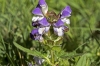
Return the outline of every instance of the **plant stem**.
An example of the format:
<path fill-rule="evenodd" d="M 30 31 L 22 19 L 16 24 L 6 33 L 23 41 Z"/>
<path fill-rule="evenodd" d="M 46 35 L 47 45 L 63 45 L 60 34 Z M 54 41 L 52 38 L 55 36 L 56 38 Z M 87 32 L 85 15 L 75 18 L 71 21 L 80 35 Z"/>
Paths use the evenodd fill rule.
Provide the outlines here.
<path fill-rule="evenodd" d="M 51 61 L 53 65 L 54 63 L 54 51 L 52 49 L 50 53 L 51 53 Z"/>

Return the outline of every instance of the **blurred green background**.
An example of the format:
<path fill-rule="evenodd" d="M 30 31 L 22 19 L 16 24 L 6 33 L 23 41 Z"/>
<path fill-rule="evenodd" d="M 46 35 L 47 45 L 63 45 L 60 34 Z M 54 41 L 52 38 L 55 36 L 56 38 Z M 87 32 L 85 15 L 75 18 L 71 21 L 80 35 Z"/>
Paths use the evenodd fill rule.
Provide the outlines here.
<path fill-rule="evenodd" d="M 32 24 L 32 18 L 33 16 L 32 11 L 36 6 L 38 2 L 38 0 L 0 0 L 0 66 L 8 65 L 9 66 L 27 66 L 27 62 L 31 61 L 30 60 L 30 58 L 28 58 L 28 55 L 16 48 L 13 44 L 13 42 L 15 42 L 26 48 L 31 49 L 31 47 L 38 47 L 39 43 L 36 41 L 31 40 L 29 35 L 31 31 L 33 28 L 31 24 Z M 71 23 L 72 24 L 68 25 L 70 30 L 66 33 L 64 37 L 64 41 L 62 45 L 62 49 L 66 51 L 66 52 L 70 52 L 75 51 L 78 53 L 84 53 L 88 52 L 93 53 L 92 61 L 91 62 L 91 66 L 100 66 L 100 0 L 46 0 L 47 4 L 48 4 L 49 10 L 55 11 L 56 13 L 60 13 L 63 8 L 68 5 L 71 7 L 72 11 L 72 13 L 70 19 Z M 23 58 L 20 58 L 21 57 Z"/>

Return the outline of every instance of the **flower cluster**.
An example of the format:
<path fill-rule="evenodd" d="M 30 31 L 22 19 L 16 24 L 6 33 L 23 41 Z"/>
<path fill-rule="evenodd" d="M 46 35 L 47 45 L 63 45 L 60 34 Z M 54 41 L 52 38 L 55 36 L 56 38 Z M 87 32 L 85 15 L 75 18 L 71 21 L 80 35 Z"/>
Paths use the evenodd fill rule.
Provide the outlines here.
<path fill-rule="evenodd" d="M 60 14 L 57 15 L 53 12 L 49 12 L 48 10 L 48 6 L 45 1 L 46 0 L 39 0 L 37 7 L 31 12 L 35 15 L 32 19 L 32 26 L 35 27 L 30 34 L 31 38 L 34 40 L 41 40 L 39 41 L 43 40 L 43 36 L 42 38 L 43 34 L 48 33 L 48 32 L 50 29 L 50 27 L 53 27 L 54 33 L 59 36 L 63 36 L 64 32 L 64 31 L 68 30 L 68 27 L 64 25 L 66 24 L 64 23 L 69 24 L 70 24 L 70 19 L 69 21 L 68 17 L 71 16 L 71 10 L 69 6 L 67 6 L 62 10 Z"/>

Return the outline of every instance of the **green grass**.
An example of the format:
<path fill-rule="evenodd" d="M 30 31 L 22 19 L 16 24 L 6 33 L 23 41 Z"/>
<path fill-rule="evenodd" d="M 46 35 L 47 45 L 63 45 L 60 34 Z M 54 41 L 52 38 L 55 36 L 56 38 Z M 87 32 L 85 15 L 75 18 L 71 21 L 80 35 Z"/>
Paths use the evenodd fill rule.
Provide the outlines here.
<path fill-rule="evenodd" d="M 72 24 L 68 25 L 70 30 L 65 34 L 63 44 L 62 42 L 62 54 L 58 53 L 57 56 L 62 58 L 63 59 L 60 63 L 62 64 L 59 66 L 63 66 L 63 64 L 66 66 L 100 66 L 100 0 L 46 0 L 47 3 L 50 11 L 51 9 L 57 13 L 61 13 L 59 12 L 67 5 L 71 6 L 72 12 L 70 19 L 71 23 Z M 43 49 L 45 48 L 41 47 L 40 48 L 40 43 L 37 41 L 33 41 L 29 36 L 30 33 L 33 28 L 31 24 L 32 16 L 33 16 L 31 12 L 36 6 L 38 2 L 38 0 L 0 0 L 0 66 L 27 66 L 28 62 L 32 62 L 34 64 L 33 58 L 34 54 L 33 52 L 33 56 L 29 53 L 24 51 L 24 52 L 15 47 L 14 43 L 16 43 L 28 49 L 36 49 L 36 50 L 44 53 L 45 55 L 46 50 L 44 51 Z M 63 53 L 64 50 L 66 53 L 67 54 Z M 46 64 L 42 66 L 48 66 Z"/>

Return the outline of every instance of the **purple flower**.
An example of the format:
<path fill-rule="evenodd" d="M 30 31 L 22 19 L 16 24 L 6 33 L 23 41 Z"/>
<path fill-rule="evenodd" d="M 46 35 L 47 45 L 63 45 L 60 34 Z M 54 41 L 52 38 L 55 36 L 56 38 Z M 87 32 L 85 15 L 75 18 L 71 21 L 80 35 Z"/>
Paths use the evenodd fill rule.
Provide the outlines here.
<path fill-rule="evenodd" d="M 37 24 L 34 22 L 38 22 L 41 26 L 46 26 L 50 25 L 46 19 L 45 16 L 48 10 L 48 7 L 45 1 L 46 0 L 39 0 L 38 6 L 31 12 L 35 15 L 37 15 L 33 17 L 32 20 L 33 23 L 32 23 L 34 27 L 34 23 Z"/>
<path fill-rule="evenodd" d="M 32 25 L 34 27 L 41 27 L 42 26 L 43 27 L 50 26 L 50 25 L 44 16 L 44 18 L 43 18 L 35 17 L 31 20 L 33 20 Z"/>
<path fill-rule="evenodd" d="M 31 12 L 36 16 L 33 16 L 32 21 L 32 26 L 38 29 L 31 30 L 33 31 L 31 33 L 31 38 L 33 38 L 33 40 L 41 40 L 41 37 L 43 40 L 42 35 L 46 33 L 47 33 L 50 27 L 50 24 L 47 20 L 45 16 L 48 10 L 48 7 L 45 1 L 46 0 L 39 0 L 37 7 Z"/>
<path fill-rule="evenodd" d="M 70 8 L 70 6 L 66 6 L 61 12 L 61 18 L 65 18 L 71 16 L 71 12 L 72 12 Z"/>
<path fill-rule="evenodd" d="M 39 0 L 39 4 L 40 6 L 45 5 L 46 5 L 46 4 L 45 0 Z"/>
<path fill-rule="evenodd" d="M 54 22 L 54 27 L 53 27 L 55 34 L 59 35 L 57 36 L 62 36 L 63 35 L 65 30 L 69 28 L 63 24 L 65 23 L 68 24 L 70 24 L 70 20 L 67 18 L 65 17 L 69 17 L 71 14 L 71 10 L 69 6 L 67 6 L 62 10 L 60 15 L 61 15 L 57 22 L 55 24 Z"/>
<path fill-rule="evenodd" d="M 72 12 L 70 8 L 70 6 L 66 6 L 61 12 L 59 17 L 59 15 L 56 15 L 56 13 L 50 13 L 49 15 L 48 8 L 48 7 L 45 1 L 46 0 L 39 0 L 37 7 L 31 12 L 36 16 L 33 16 L 32 21 L 32 26 L 36 28 L 35 29 L 34 28 L 30 34 L 31 38 L 34 40 L 43 40 L 43 39 L 42 35 L 48 32 L 50 28 L 50 25 L 52 27 L 53 25 L 54 33 L 59 36 L 63 36 L 63 35 L 67 28 L 68 30 L 68 27 L 64 25 L 66 24 L 64 23 L 69 24 L 70 24 L 70 20 L 67 18 L 71 16 L 71 12 Z M 55 16 L 52 16 L 53 15 Z M 53 21 L 55 22 L 52 22 Z"/>
<path fill-rule="evenodd" d="M 36 15 L 43 16 L 42 12 L 40 8 L 40 7 L 37 6 L 32 12 L 35 16 Z"/>
<path fill-rule="evenodd" d="M 39 4 L 44 15 L 47 13 L 48 9 L 48 7 L 45 1 L 46 0 L 39 0 Z"/>
<path fill-rule="evenodd" d="M 50 25 L 46 19 L 45 16 L 43 19 L 39 18 L 38 19 L 37 21 L 33 22 L 32 21 L 32 26 L 36 27 L 37 29 L 38 27 L 38 33 L 42 35 L 48 32 L 50 27 Z M 35 18 L 35 20 L 36 20 L 36 19 Z M 40 20 L 39 21 L 39 19 L 40 19 Z"/>
<path fill-rule="evenodd" d="M 34 57 L 34 61 L 36 62 L 35 66 L 41 66 L 44 61 L 44 59 L 38 57 Z"/>
<path fill-rule="evenodd" d="M 45 26 L 45 27 L 50 25 L 46 19 L 47 18 L 44 18 L 40 20 L 39 23 L 40 24 L 43 26 Z"/>
<path fill-rule="evenodd" d="M 59 27 L 64 26 L 64 22 L 60 19 L 57 19 L 59 20 L 55 23 L 54 24 L 55 27 Z"/>
<path fill-rule="evenodd" d="M 34 40 L 42 40 L 43 38 L 41 34 L 39 34 L 38 29 L 37 27 L 35 30 L 34 28 L 30 34 L 30 37 Z"/>
<path fill-rule="evenodd" d="M 39 0 L 37 7 L 31 12 L 35 15 L 37 15 L 33 17 L 32 20 L 33 23 L 32 24 L 34 27 L 34 24 L 40 24 L 38 25 L 46 26 L 50 25 L 46 19 L 45 16 L 48 10 L 48 7 L 45 1 L 46 0 Z M 39 22 L 37 23 L 34 22 Z M 37 25 L 35 25 L 35 26 L 36 26 Z"/>
<path fill-rule="evenodd" d="M 47 11 L 48 11 L 48 7 L 45 1 L 46 0 L 39 0 L 37 7 L 31 12 L 36 15 L 42 15 L 40 16 L 46 15 Z"/>
<path fill-rule="evenodd" d="M 28 66 L 42 66 L 42 65 L 45 60 L 41 58 L 34 56 L 33 59 L 35 63 L 33 64 L 30 62 L 28 62 Z"/>

